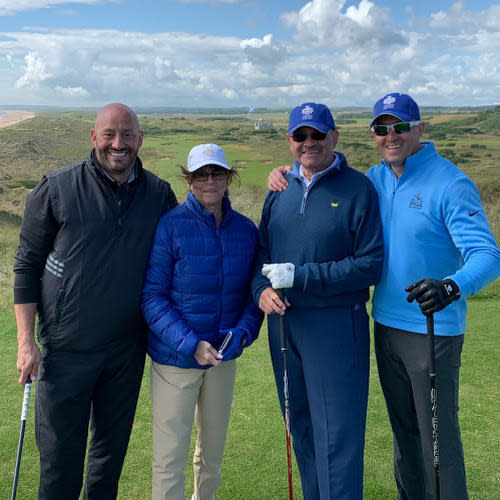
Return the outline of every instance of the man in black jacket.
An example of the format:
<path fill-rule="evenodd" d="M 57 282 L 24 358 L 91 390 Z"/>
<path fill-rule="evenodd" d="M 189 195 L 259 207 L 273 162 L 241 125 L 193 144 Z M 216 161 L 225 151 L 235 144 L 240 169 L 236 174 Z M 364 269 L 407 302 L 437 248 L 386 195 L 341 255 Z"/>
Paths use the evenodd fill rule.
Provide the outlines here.
<path fill-rule="evenodd" d="M 36 435 L 40 458 L 40 474 L 39 499 L 78 499 L 81 491 L 89 421 L 92 433 L 88 454 L 84 499 L 116 499 L 119 478 L 127 448 L 142 377 L 145 357 L 145 327 L 140 311 L 140 293 L 144 271 L 155 226 L 161 214 L 178 204 L 169 184 L 143 169 L 137 154 L 143 139 L 136 114 L 126 106 L 114 102 L 99 111 L 91 136 L 94 147 L 85 161 L 46 175 L 28 197 L 20 235 L 20 243 L 16 257 L 14 294 L 18 336 L 18 369 L 21 373 L 19 383 L 24 384 L 28 376 L 37 380 Z M 37 313 L 40 350 L 34 339 L 35 317 Z"/>

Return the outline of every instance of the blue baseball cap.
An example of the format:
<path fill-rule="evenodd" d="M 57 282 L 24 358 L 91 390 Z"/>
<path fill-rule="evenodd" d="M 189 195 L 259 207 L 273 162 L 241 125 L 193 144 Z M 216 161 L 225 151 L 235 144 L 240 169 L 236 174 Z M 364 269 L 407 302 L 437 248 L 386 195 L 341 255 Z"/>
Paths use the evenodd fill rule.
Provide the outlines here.
<path fill-rule="evenodd" d="M 403 121 L 420 121 L 420 116 L 419 107 L 412 97 L 406 94 L 396 93 L 389 93 L 377 101 L 374 106 L 373 113 L 373 119 L 370 125 L 370 128 L 379 116 L 386 115 L 391 115 Z"/>
<path fill-rule="evenodd" d="M 335 123 L 329 108 L 325 105 L 312 102 L 308 102 L 296 107 L 290 112 L 288 134 L 290 135 L 297 129 L 303 126 L 311 127 L 321 132 L 326 133 L 331 129 L 335 129 Z"/>

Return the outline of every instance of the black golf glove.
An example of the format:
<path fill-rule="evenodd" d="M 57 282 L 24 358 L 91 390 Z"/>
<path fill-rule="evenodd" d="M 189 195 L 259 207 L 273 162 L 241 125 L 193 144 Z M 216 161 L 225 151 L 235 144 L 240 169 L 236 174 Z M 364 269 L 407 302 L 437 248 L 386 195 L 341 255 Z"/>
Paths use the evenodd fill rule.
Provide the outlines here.
<path fill-rule="evenodd" d="M 428 315 L 440 311 L 454 301 L 460 299 L 460 290 L 457 284 L 452 279 L 439 280 L 424 278 L 408 286 L 404 291 L 409 292 L 407 299 L 410 304 L 414 299 L 419 303 L 422 313 Z"/>

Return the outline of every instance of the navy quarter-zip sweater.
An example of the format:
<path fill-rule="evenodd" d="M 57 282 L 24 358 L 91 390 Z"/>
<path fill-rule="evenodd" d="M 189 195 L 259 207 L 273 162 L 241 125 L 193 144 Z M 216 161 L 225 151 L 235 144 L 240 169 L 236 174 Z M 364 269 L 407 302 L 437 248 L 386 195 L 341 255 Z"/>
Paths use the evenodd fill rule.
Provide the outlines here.
<path fill-rule="evenodd" d="M 383 263 L 383 241 L 377 193 L 366 176 L 350 167 L 342 153 L 335 152 L 335 162 L 314 179 L 307 188 L 299 173 L 300 166 L 296 161 L 292 171 L 286 175 L 289 186 L 284 192 L 269 192 L 264 204 L 259 231 L 258 263 L 252 285 L 252 290 L 257 304 L 263 290 L 271 284 L 261 273 L 262 264 L 291 262 L 295 265 L 294 286 L 286 290 L 286 295 L 294 308 L 327 308 L 342 305 L 350 305 L 367 302 L 369 295 L 369 287 L 379 280 Z"/>

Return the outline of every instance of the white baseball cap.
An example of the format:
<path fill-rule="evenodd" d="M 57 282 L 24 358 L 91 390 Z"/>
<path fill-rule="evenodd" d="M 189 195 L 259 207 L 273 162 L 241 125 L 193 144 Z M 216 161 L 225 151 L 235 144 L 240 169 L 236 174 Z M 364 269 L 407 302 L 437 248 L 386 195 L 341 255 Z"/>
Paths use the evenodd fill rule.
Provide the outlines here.
<path fill-rule="evenodd" d="M 226 157 L 222 147 L 212 143 L 207 144 L 200 144 L 192 148 L 188 156 L 187 169 L 189 172 L 193 172 L 207 165 L 217 165 L 231 171 L 231 167 L 227 163 Z"/>

